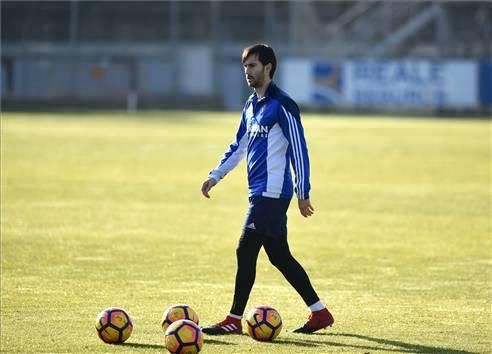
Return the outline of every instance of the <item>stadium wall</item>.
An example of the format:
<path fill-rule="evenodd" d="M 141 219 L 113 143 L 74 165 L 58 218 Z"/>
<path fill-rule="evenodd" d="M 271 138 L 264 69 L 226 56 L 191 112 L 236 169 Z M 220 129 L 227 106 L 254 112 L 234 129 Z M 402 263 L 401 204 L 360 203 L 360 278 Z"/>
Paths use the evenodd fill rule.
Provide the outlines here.
<path fill-rule="evenodd" d="M 1 84 L 2 92 L 2 110 L 24 110 L 157 109 L 209 109 L 240 110 L 250 90 L 244 83 L 243 74 L 237 55 L 239 49 L 232 51 L 235 55 L 217 54 L 211 47 L 204 45 L 189 45 L 173 51 L 169 48 L 140 47 L 132 50 L 114 48 L 110 51 L 99 48 L 86 48 L 77 52 L 56 49 L 24 51 L 10 48 L 2 56 Z M 376 60 L 362 59 L 333 62 L 308 58 L 291 58 L 280 53 L 281 64 L 276 79 L 304 108 L 316 110 L 355 112 L 405 112 L 445 114 L 469 112 L 486 115 L 492 112 L 492 61 L 460 60 L 422 60 L 410 58 L 395 60 Z"/>
<path fill-rule="evenodd" d="M 136 109 L 149 108 L 179 108 L 197 105 L 202 108 L 221 109 L 223 104 L 220 91 L 215 89 L 213 75 L 214 64 L 211 48 L 205 45 L 181 46 L 176 49 L 152 46 L 120 47 L 103 45 L 71 49 L 57 46 L 33 46 L 28 49 L 24 47 L 7 46 L 2 53 L 1 81 L 3 110 L 29 109 L 36 106 L 40 109 L 82 109 L 126 109 L 132 106 Z"/>

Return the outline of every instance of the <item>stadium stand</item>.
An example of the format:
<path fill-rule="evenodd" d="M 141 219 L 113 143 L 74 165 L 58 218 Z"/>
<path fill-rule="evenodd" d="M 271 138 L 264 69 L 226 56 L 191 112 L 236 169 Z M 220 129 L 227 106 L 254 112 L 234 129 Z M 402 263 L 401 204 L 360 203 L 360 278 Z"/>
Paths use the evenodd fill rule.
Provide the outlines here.
<path fill-rule="evenodd" d="M 202 58 L 208 70 L 214 72 L 214 79 L 220 82 L 237 68 L 239 51 L 246 45 L 256 42 L 267 42 L 275 46 L 280 56 L 320 58 L 338 61 L 349 58 L 377 57 L 382 58 L 400 58 L 405 57 L 428 58 L 482 59 L 492 57 L 492 3 L 483 1 L 444 2 L 424 1 L 391 2 L 387 1 L 191 1 L 182 2 L 160 1 L 13 1 L 1 1 L 2 13 L 2 101 L 7 105 L 41 99 L 45 102 L 62 98 L 67 102 L 84 99 L 83 105 L 91 101 L 116 97 L 118 102 L 130 92 L 139 92 L 140 103 L 157 101 L 186 102 L 186 98 L 217 104 L 226 94 L 224 85 L 216 82 L 195 88 L 189 83 L 193 78 L 203 81 L 210 77 L 183 66 Z M 238 88 L 236 102 L 240 102 L 247 91 Z M 65 78 L 69 72 L 75 79 L 69 82 Z M 47 89 L 38 83 L 45 80 Z M 240 82 L 238 69 L 238 76 L 231 82 Z M 159 79 L 151 77 L 159 71 Z"/>

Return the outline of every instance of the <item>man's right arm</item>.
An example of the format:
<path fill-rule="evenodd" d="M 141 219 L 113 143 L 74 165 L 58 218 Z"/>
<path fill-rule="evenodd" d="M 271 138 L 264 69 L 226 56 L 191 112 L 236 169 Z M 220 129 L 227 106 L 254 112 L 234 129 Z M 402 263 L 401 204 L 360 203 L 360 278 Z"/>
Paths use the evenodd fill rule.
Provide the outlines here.
<path fill-rule="evenodd" d="M 210 197 L 209 192 L 217 183 L 218 182 L 214 179 L 209 177 L 208 179 L 203 182 L 201 189 L 202 194 L 207 198 L 209 199 Z"/>
<path fill-rule="evenodd" d="M 210 172 L 208 178 L 202 185 L 202 194 L 209 199 L 208 191 L 214 186 L 228 173 L 237 166 L 239 162 L 243 159 L 246 154 L 247 148 L 247 130 L 245 118 L 244 119 L 244 112 L 234 141 L 230 144 L 229 148 L 225 153 L 223 157 L 215 169 Z"/>

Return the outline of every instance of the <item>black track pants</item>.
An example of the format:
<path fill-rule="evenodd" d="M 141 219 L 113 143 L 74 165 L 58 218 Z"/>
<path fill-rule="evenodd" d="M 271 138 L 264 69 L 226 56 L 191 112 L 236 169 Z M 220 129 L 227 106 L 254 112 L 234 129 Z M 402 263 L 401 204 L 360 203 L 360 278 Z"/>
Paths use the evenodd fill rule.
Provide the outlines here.
<path fill-rule="evenodd" d="M 233 303 L 230 312 L 237 315 L 242 316 L 255 280 L 256 272 L 256 265 L 259 252 L 263 245 L 270 261 L 284 276 L 299 294 L 303 299 L 308 307 L 320 300 L 312 286 L 308 276 L 303 268 L 292 255 L 289 248 L 286 236 L 277 238 L 267 237 L 252 230 L 246 229 L 241 236 L 236 252 L 237 254 L 237 270 L 235 282 L 235 287 Z"/>

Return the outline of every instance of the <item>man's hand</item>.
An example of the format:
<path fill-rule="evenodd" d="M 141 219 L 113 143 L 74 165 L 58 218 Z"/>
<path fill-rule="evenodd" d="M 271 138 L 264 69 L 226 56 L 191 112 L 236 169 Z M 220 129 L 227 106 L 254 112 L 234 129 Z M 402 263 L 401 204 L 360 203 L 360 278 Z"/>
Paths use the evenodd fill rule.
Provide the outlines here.
<path fill-rule="evenodd" d="M 207 198 L 210 198 L 209 192 L 217 183 L 217 181 L 216 180 L 212 178 L 208 178 L 207 180 L 203 182 L 201 189 L 202 194 Z"/>
<path fill-rule="evenodd" d="M 309 199 L 303 199 L 305 200 L 299 199 L 298 200 L 298 204 L 300 212 L 306 218 L 314 214 L 314 209 L 311 204 Z"/>

